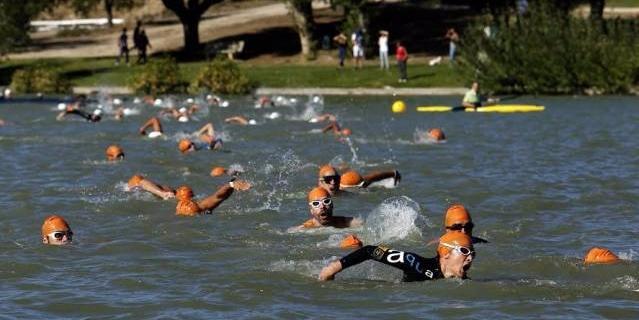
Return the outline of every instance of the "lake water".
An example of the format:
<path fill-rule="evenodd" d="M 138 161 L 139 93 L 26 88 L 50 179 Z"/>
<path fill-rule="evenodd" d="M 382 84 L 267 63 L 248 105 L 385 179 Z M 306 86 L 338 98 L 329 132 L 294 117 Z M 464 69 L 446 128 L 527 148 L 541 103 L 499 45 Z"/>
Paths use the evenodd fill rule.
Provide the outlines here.
<path fill-rule="evenodd" d="M 307 106 L 307 96 L 292 106 L 257 110 L 251 97 L 231 99 L 229 108 L 212 107 L 197 114 L 197 120 L 185 123 L 162 119 L 167 138 L 151 140 L 137 134 L 137 128 L 159 108 L 138 106 L 125 97 L 126 106 L 135 109 L 134 114 L 118 122 L 107 115 L 102 122 L 94 124 L 71 118 L 56 122 L 56 104 L 0 104 L 0 117 L 12 123 L 0 128 L 0 213 L 3 229 L 0 244 L 0 318 L 168 319 L 256 318 L 285 319 L 313 318 L 402 319 L 450 318 L 639 319 L 639 230 L 639 99 L 635 97 L 523 97 L 513 102 L 545 104 L 546 112 L 517 114 L 416 113 L 413 106 L 425 104 L 454 104 L 458 97 L 416 97 L 404 99 L 411 108 L 404 114 L 391 114 L 392 97 L 324 97 L 324 103 Z M 336 247 L 342 235 L 353 231 L 369 244 L 384 242 L 395 248 L 434 257 L 435 248 L 425 244 L 440 235 L 444 210 L 451 202 L 461 202 L 469 208 L 476 225 L 475 234 L 491 242 L 476 246 L 477 255 L 470 273 L 471 281 L 445 280 L 421 283 L 402 283 L 400 271 L 370 261 L 339 274 L 334 282 L 317 282 L 318 271 L 332 259 L 349 253 Z M 287 232 L 309 218 L 306 194 L 316 181 L 318 166 L 329 162 L 366 172 L 397 168 L 403 176 L 397 188 L 377 187 L 334 199 L 336 215 L 359 216 L 367 221 L 361 229 Z M 160 200 L 144 193 L 124 191 L 127 179 L 137 172 L 174 187 L 188 183 L 199 198 L 212 193 L 229 178 L 212 178 L 209 173 L 213 165 L 241 167 L 254 186 L 247 192 L 237 192 L 210 215 L 188 218 L 174 216 L 175 202 Z M 184 156 L 177 151 L 177 141 L 211 120 L 226 142 L 222 152 L 203 150 Z M 52 212 L 66 217 L 74 232 L 74 245 L 63 247 L 43 246 L 39 236 L 42 220 Z M 342 124 L 354 131 L 349 145 L 319 131 L 322 125 L 306 121 L 311 113 L 334 112 Z M 626 261 L 616 265 L 584 267 L 579 260 L 590 246 L 607 246 Z M 431 127 L 441 127 L 449 138 L 445 144 L 424 143 L 419 134 Z M 104 148 L 114 142 L 125 149 L 126 159 L 115 164 L 104 161 Z M 240 113 L 257 121 L 257 125 L 243 127 L 224 124 L 223 118 Z"/>

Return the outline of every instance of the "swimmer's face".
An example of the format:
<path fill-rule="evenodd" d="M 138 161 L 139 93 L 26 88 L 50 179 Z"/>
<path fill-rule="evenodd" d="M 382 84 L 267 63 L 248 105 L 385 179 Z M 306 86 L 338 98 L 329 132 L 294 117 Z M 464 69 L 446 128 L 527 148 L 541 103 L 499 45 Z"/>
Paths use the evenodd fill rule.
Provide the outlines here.
<path fill-rule="evenodd" d="M 326 175 L 322 177 L 319 178 L 319 186 L 323 188 L 329 192 L 332 196 L 336 191 L 338 191 L 340 183 L 340 176 L 336 173 L 332 175 Z"/>
<path fill-rule="evenodd" d="M 44 244 L 55 245 L 66 245 L 71 243 L 72 242 L 73 232 L 69 229 L 67 230 L 62 230 L 54 231 L 48 234 L 43 237 L 43 242 Z"/>
<path fill-rule="evenodd" d="M 472 235 L 472 231 L 474 227 L 473 223 L 469 221 L 459 221 L 446 226 L 446 231 L 449 232 L 460 232 L 466 234 L 470 236 Z"/>
<path fill-rule="evenodd" d="M 313 218 L 318 221 L 321 225 L 325 225 L 329 224 L 333 214 L 332 212 L 333 208 L 332 198 L 327 197 L 319 199 L 316 199 L 309 202 L 310 211 Z"/>
<path fill-rule="evenodd" d="M 474 249 L 472 247 L 454 246 L 444 257 L 440 258 L 440 262 L 441 266 L 444 271 L 444 276 L 447 278 L 466 278 L 466 273 L 470 268 L 475 255 Z"/>

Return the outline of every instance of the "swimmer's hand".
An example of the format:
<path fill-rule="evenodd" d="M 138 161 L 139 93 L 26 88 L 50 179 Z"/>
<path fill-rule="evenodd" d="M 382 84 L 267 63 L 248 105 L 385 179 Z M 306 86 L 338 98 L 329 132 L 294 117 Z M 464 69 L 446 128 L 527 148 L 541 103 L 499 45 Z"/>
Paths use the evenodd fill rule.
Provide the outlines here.
<path fill-rule="evenodd" d="M 319 280 L 321 281 L 325 281 L 334 280 L 334 275 L 342 270 L 342 266 L 340 261 L 333 261 L 327 266 L 322 269 L 319 275 Z"/>
<path fill-rule="evenodd" d="M 165 191 L 167 192 L 163 192 L 160 196 L 163 200 L 167 200 L 173 198 L 175 198 L 175 194 L 174 193 L 170 191 Z"/>
<path fill-rule="evenodd" d="M 248 182 L 244 180 L 236 179 L 237 180 L 230 181 L 229 184 L 232 188 L 238 191 L 243 191 L 247 190 L 251 188 L 251 184 Z"/>

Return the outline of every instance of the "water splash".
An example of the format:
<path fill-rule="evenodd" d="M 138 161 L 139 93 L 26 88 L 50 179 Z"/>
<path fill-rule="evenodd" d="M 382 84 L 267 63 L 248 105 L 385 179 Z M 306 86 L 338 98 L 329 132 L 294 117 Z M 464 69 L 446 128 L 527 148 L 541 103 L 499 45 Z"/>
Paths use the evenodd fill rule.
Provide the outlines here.
<path fill-rule="evenodd" d="M 348 145 L 352 155 L 351 163 L 356 164 L 362 164 L 364 163 L 360 163 L 357 153 L 357 149 L 354 145 L 352 141 L 349 137 L 345 137 L 347 138 L 344 138 L 344 142 Z"/>
<path fill-rule="evenodd" d="M 419 213 L 421 208 L 418 203 L 405 196 L 389 198 L 385 200 L 367 216 L 363 237 L 364 243 L 389 243 L 404 239 L 411 235 L 415 234 L 420 237 L 422 236 L 420 228 L 425 222 Z"/>
<path fill-rule="evenodd" d="M 269 185 L 266 197 L 266 201 L 263 202 L 263 206 L 257 210 L 270 210 L 279 211 L 285 196 L 289 191 L 290 186 L 288 181 L 291 174 L 297 172 L 303 168 L 302 160 L 290 149 L 285 152 L 276 152 L 263 162 L 259 164 L 252 164 L 251 167 L 263 167 L 263 173 L 273 178 L 269 179 L 262 179 L 263 181 L 267 181 Z M 275 166 L 272 164 L 278 164 L 279 166 Z"/>

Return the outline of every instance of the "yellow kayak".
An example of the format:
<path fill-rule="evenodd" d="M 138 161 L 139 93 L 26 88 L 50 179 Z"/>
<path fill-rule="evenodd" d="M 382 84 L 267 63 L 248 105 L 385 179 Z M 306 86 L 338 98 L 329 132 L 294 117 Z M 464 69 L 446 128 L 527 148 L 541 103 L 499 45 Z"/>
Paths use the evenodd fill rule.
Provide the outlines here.
<path fill-rule="evenodd" d="M 545 110 L 545 106 L 531 105 L 518 105 L 514 104 L 510 105 L 504 105 L 496 105 L 484 106 L 476 108 L 455 107 L 449 106 L 420 106 L 415 109 L 419 112 L 454 112 L 458 111 L 473 112 L 498 112 L 503 113 L 526 112 L 540 112 Z"/>

